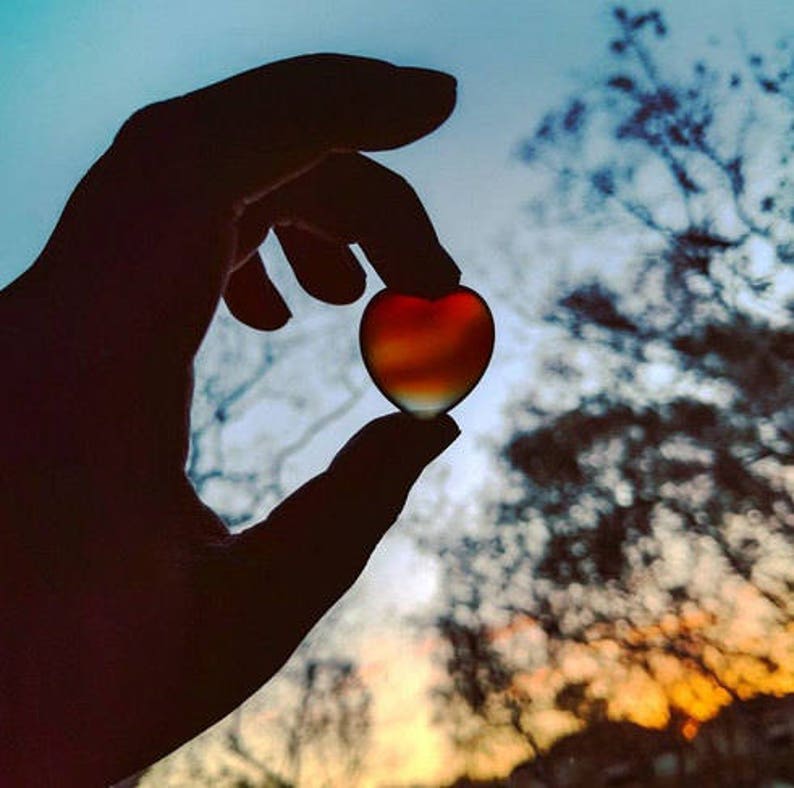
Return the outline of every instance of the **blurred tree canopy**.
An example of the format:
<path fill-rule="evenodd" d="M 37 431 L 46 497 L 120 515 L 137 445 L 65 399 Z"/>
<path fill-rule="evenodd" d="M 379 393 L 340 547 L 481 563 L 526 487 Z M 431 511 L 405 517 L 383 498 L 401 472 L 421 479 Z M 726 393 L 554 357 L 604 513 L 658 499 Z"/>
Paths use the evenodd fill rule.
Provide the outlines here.
<path fill-rule="evenodd" d="M 546 318 L 555 336 L 540 379 L 509 411 L 509 436 L 500 450 L 502 477 L 497 494 L 491 488 L 481 525 L 460 542 L 441 545 L 448 609 L 437 625 L 447 645 L 447 684 L 438 691 L 444 709 L 470 744 L 498 728 L 522 739 L 537 756 L 544 748 L 540 711 L 553 707 L 578 724 L 623 716 L 658 726 L 675 719 L 705 719 L 728 702 L 761 691 L 794 692 L 791 616 L 794 605 L 794 328 L 794 60 L 788 39 L 763 56 L 737 44 L 730 57 L 721 45 L 693 63 L 669 53 L 675 39 L 658 9 L 635 13 L 615 6 L 606 72 L 546 115 L 521 147 L 520 156 L 544 191 L 533 204 L 534 227 L 579 243 L 594 257 L 603 238 L 622 248 L 625 262 L 561 287 Z M 532 285 L 533 271 L 516 269 L 515 298 Z"/>

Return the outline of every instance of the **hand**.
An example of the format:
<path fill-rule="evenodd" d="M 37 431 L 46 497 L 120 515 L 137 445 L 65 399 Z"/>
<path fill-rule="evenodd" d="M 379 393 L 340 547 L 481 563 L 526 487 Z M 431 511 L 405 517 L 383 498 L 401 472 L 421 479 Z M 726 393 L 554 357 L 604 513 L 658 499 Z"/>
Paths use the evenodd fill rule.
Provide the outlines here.
<path fill-rule="evenodd" d="M 135 113 L 77 187 L 45 249 L 32 268 L 0 294 L 0 356 L 2 367 L 0 446 L 0 719 L 3 725 L 0 770 L 7 785 L 104 785 L 141 769 L 231 711 L 278 670 L 310 628 L 356 578 L 423 468 L 455 438 L 458 429 L 448 416 L 424 423 L 400 414 L 378 419 L 353 438 L 326 470 L 274 510 L 267 520 L 235 538 L 199 500 L 184 474 L 194 356 L 222 294 L 235 316 L 257 328 L 277 328 L 290 313 L 265 273 L 257 248 L 273 226 L 302 286 L 311 293 L 334 304 L 355 300 L 364 289 L 364 273 L 346 245 L 358 241 L 386 284 L 428 296 L 456 286 L 459 272 L 439 243 L 417 198 L 405 181 L 356 151 L 399 147 L 431 131 L 445 119 L 454 105 L 454 81 L 445 74 L 326 54 L 275 63 Z"/>

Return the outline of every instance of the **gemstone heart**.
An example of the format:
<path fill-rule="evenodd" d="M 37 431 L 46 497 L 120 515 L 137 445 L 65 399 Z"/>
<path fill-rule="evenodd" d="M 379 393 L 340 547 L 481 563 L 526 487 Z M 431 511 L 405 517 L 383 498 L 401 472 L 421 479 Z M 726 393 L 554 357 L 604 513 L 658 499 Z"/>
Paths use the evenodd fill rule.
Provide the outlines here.
<path fill-rule="evenodd" d="M 364 311 L 360 329 L 360 342 L 363 359 L 372 378 L 382 393 L 399 408 L 421 418 L 431 418 L 455 406 L 474 388 L 488 365 L 494 347 L 494 324 L 489 308 L 481 296 L 469 288 L 459 287 L 447 295 L 434 299 L 402 294 L 386 289 L 375 295 Z"/>

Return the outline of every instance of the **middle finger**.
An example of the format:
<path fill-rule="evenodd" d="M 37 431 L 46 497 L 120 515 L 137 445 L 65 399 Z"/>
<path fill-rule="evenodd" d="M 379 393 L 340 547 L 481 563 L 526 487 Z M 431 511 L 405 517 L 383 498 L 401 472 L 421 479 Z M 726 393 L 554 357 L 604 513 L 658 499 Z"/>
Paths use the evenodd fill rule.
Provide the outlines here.
<path fill-rule="evenodd" d="M 329 245 L 359 244 L 386 285 L 402 292 L 433 298 L 452 289 L 459 283 L 460 270 L 441 244 L 416 193 L 401 176 L 358 153 L 331 154 L 310 170 L 247 207 L 239 221 L 238 257 L 247 256 L 259 245 L 271 226 L 286 226 L 318 236 Z M 324 284 L 329 278 L 328 267 L 334 259 L 349 267 L 349 259 L 344 255 L 316 255 L 292 252 L 288 243 L 285 251 L 299 279 L 308 291 L 323 298 Z M 349 269 L 338 274 L 350 277 Z"/>

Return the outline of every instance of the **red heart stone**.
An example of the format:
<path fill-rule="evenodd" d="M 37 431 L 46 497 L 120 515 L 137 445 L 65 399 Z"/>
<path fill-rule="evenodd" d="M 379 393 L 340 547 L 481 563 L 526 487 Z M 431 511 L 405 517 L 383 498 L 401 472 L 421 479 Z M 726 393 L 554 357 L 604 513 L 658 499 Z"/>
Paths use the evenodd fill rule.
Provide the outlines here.
<path fill-rule="evenodd" d="M 434 299 L 402 294 L 386 289 L 375 295 L 364 311 L 360 329 L 360 342 L 363 359 L 372 378 L 383 394 L 399 408 L 421 418 L 431 418 L 455 406 L 472 390 L 483 374 L 489 362 L 494 347 L 494 323 L 488 306 L 479 294 L 467 287 L 460 287 L 445 296 Z"/>

